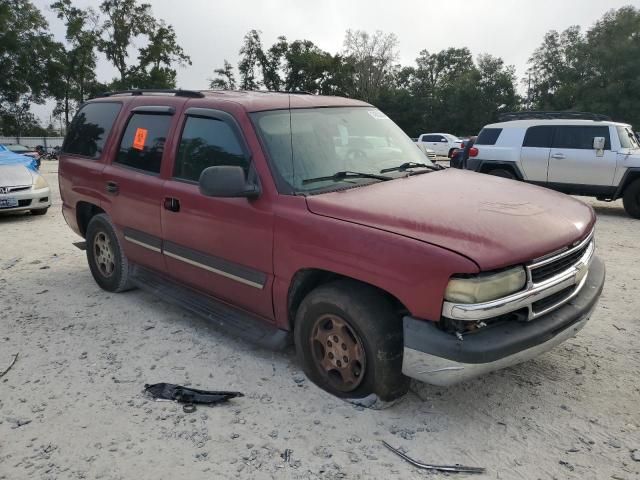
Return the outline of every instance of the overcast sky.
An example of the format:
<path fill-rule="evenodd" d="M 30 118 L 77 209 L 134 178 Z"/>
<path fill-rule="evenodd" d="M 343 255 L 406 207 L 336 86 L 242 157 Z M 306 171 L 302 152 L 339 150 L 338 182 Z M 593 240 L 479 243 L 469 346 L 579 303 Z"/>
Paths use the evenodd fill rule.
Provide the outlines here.
<path fill-rule="evenodd" d="M 280 34 L 290 40 L 309 39 L 323 49 L 333 53 L 341 50 L 345 31 L 350 28 L 374 31 L 394 32 L 399 38 L 400 62 L 404 65 L 412 64 L 420 51 L 424 49 L 434 52 L 450 47 L 468 47 L 474 55 L 489 53 L 503 58 L 507 64 L 515 65 L 518 78 L 524 77 L 529 56 L 541 42 L 545 33 L 552 29 L 561 30 L 576 24 L 588 28 L 608 10 L 630 4 L 640 8 L 640 0 L 339 0 L 147 0 L 152 6 L 154 15 L 173 25 L 180 44 L 192 60 L 193 66 L 178 69 L 178 84 L 181 88 L 206 89 L 214 69 L 222 65 L 225 58 L 235 64 L 243 35 L 252 28 L 261 30 L 264 45 L 270 46 Z M 34 0 L 35 4 L 44 12 L 56 37 L 62 40 L 65 28 L 48 7 L 52 0 Z M 97 72 L 99 80 L 106 81 L 116 76 L 114 71 L 101 56 Z M 35 106 L 34 110 L 43 120 L 49 118 L 51 106 Z M 99 1 L 76 0 L 77 5 L 98 7 Z"/>

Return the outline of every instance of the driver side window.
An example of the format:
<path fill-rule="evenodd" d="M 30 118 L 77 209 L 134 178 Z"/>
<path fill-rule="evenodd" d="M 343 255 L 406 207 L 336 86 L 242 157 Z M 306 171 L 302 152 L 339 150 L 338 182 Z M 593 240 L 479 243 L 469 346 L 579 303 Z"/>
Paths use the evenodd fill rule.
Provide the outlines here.
<path fill-rule="evenodd" d="M 189 116 L 186 120 L 176 158 L 173 174 L 174 178 L 198 182 L 203 170 L 208 167 L 225 165 L 242 167 L 247 174 L 249 166 L 249 162 L 236 135 L 229 125 L 223 121 L 215 119 Z"/>

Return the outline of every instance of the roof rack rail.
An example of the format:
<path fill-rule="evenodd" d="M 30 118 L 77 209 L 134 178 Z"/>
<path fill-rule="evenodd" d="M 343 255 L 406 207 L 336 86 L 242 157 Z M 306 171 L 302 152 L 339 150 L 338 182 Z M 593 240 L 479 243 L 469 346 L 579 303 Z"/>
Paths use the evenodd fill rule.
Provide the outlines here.
<path fill-rule="evenodd" d="M 507 121 L 537 119 L 571 119 L 575 120 L 579 119 L 599 121 L 609 121 L 612 119 L 605 115 L 586 112 L 564 111 L 523 111 L 519 112 L 506 112 L 499 115 L 498 120 L 502 122 Z"/>
<path fill-rule="evenodd" d="M 171 89 L 131 89 L 125 90 L 105 92 L 96 96 L 95 98 L 118 96 L 125 95 L 135 96 L 161 94 L 171 94 L 179 97 L 198 98 L 202 98 L 205 96 L 202 92 L 193 90 Z"/>

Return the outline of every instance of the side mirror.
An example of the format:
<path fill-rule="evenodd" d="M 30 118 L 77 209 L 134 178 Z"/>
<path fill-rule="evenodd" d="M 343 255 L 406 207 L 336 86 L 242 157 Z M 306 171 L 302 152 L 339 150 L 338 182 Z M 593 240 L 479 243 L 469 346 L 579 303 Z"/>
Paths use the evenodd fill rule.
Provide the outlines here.
<path fill-rule="evenodd" d="M 442 138 L 441 141 L 441 142 L 446 143 L 447 141 L 447 139 L 446 138 Z"/>
<path fill-rule="evenodd" d="M 258 185 L 248 182 L 246 178 L 244 170 L 238 166 L 229 166 L 225 165 L 208 167 L 202 171 L 199 181 L 199 188 L 201 193 L 206 196 L 217 197 L 237 197 L 256 198 L 260 193 L 260 189 Z"/>
<path fill-rule="evenodd" d="M 604 150 L 605 146 L 605 137 L 594 137 L 593 140 L 593 149 L 596 150 Z"/>

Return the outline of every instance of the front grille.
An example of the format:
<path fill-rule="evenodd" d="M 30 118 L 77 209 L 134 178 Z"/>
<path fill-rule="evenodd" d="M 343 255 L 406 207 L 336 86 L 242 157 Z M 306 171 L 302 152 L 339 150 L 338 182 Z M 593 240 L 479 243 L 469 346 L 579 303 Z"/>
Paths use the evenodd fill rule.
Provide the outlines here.
<path fill-rule="evenodd" d="M 4 191 L 5 194 L 21 191 L 27 190 L 31 188 L 31 186 L 5 186 L 7 187 L 2 187 Z"/>
<path fill-rule="evenodd" d="M 585 253 L 592 242 L 588 242 L 584 246 L 577 250 L 548 264 L 532 269 L 531 274 L 533 283 L 540 283 L 566 270 L 578 262 L 578 261 Z"/>
<path fill-rule="evenodd" d="M 566 298 L 575 290 L 576 286 L 573 285 L 547 297 L 537 301 L 532 304 L 532 308 L 534 313 L 539 313 L 552 306 L 560 302 Z"/>
<path fill-rule="evenodd" d="M 21 207 L 25 207 L 31 205 L 32 200 L 30 199 L 26 199 L 28 200 L 19 200 L 18 202 L 18 206 Z"/>

